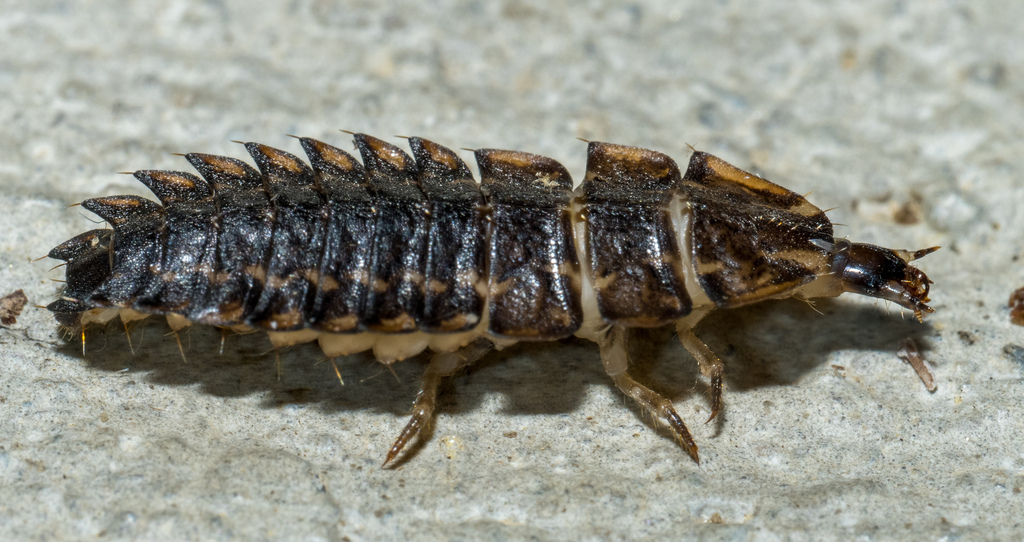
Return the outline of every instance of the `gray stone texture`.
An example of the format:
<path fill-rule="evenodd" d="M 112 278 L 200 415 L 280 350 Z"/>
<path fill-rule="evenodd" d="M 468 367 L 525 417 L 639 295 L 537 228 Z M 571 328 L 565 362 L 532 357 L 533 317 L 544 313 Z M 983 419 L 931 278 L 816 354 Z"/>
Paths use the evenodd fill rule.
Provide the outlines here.
<path fill-rule="evenodd" d="M 727 363 L 724 412 L 708 425 L 708 385 L 669 329 L 636 334 L 635 376 L 673 399 L 702 450 L 699 466 L 609 383 L 593 344 L 577 341 L 519 346 L 496 353 L 446 384 L 433 436 L 395 470 L 379 470 L 387 448 L 406 422 L 424 361 L 396 363 L 394 375 L 365 355 L 338 360 L 344 387 L 313 345 L 273 352 L 265 336 L 228 336 L 223 351 L 217 330 L 196 328 L 180 335 L 187 363 L 165 324 L 154 319 L 132 329 L 131 346 L 118 322 L 89 332 L 85 357 L 77 337 L 65 342 L 48 312 L 29 305 L 16 324 L 0 330 L 0 539 L 588 539 L 1020 539 L 1024 530 L 1024 329 L 1008 323 L 1008 294 L 1024 284 L 1024 146 L 1024 3 L 950 1 L 643 2 L 409 1 L 189 1 L 94 2 L 7 0 L 0 3 L 0 295 L 22 287 L 34 306 L 54 300 L 63 272 L 41 256 L 71 235 L 97 226 L 75 203 L 92 196 L 147 192 L 123 170 L 189 168 L 176 151 L 246 156 L 234 140 L 257 141 L 299 152 L 291 133 L 349 146 L 342 129 L 382 136 L 421 135 L 450 146 L 511 148 L 552 156 L 582 179 L 586 148 L 576 137 L 655 148 L 686 162 L 688 143 L 806 194 L 838 223 L 837 235 L 897 248 L 944 247 L 919 264 L 932 277 L 935 312 L 921 324 L 884 302 L 850 296 L 809 305 L 791 299 L 714 313 L 696 331 Z M 895 350 L 905 337 L 914 337 L 933 366 L 939 390 L 930 394 Z"/>

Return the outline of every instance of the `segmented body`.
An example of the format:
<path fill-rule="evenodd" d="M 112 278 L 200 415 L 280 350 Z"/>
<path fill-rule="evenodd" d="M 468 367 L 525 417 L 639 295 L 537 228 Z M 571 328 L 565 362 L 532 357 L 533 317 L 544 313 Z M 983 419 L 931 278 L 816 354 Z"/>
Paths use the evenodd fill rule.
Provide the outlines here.
<path fill-rule="evenodd" d="M 139 171 L 134 175 L 157 194 L 162 206 L 139 197 L 119 196 L 87 200 L 83 205 L 111 223 L 114 229 L 90 231 L 55 248 L 50 256 L 68 261 L 68 288 L 51 307 L 68 324 L 80 313 L 102 307 L 133 310 L 140 314 L 172 314 L 190 322 L 269 331 L 277 344 L 319 338 L 329 355 L 347 354 L 376 344 L 383 360 L 412 356 L 428 344 L 447 351 L 483 334 L 500 340 L 554 340 L 575 334 L 587 321 L 591 328 L 614 324 L 641 327 L 661 326 L 714 306 L 733 306 L 790 290 L 814 279 L 827 265 L 827 252 L 807 242 L 811 238 L 833 242 L 831 224 L 822 212 L 791 192 L 746 174 L 748 186 L 722 181 L 721 173 L 736 173 L 714 157 L 696 152 L 684 180 L 674 161 L 661 153 L 617 145 L 590 143 L 587 177 L 576 191 L 566 168 L 551 159 L 515 151 L 476 150 L 482 181 L 479 186 L 462 160 L 450 150 L 419 138 L 410 139 L 415 160 L 396 147 L 365 135 L 355 136 L 363 165 L 343 151 L 311 139 L 300 140 L 312 166 L 285 152 L 254 143 L 245 144 L 260 171 L 234 159 L 198 154 L 185 155 L 204 177 L 179 172 Z M 403 352 L 388 352 L 389 334 L 413 334 Z M 110 317 L 109 311 L 85 319 Z"/>
<path fill-rule="evenodd" d="M 184 155 L 202 177 L 180 172 L 138 171 L 134 175 L 158 196 L 160 204 L 133 195 L 88 199 L 82 205 L 108 221 L 113 228 L 88 231 L 51 250 L 50 257 L 67 261 L 67 285 L 60 299 L 48 306 L 63 324 L 72 326 L 108 320 L 119 314 L 126 321 L 164 313 L 175 330 L 192 322 L 243 330 L 266 330 L 277 347 L 316 339 L 329 357 L 372 349 L 380 361 L 393 362 L 428 349 L 458 355 L 436 357 L 423 385 L 479 358 L 479 338 L 501 347 L 520 340 L 551 340 L 576 335 L 599 342 L 606 369 L 622 390 L 668 421 L 685 442 L 690 437 L 669 403 L 627 376 L 623 329 L 676 324 L 682 340 L 714 382 L 713 416 L 718 411 L 722 364 L 690 331 L 711 308 L 737 306 L 769 298 L 835 296 L 844 290 L 837 262 L 850 260 L 849 243 L 836 243 L 828 217 L 801 196 L 704 153 L 694 152 L 684 176 L 672 158 L 654 151 L 605 143 L 589 143 L 586 177 L 576 189 L 567 170 L 552 159 L 526 153 L 487 149 L 474 151 L 481 178 L 479 185 L 457 153 L 424 139 L 410 137 L 411 157 L 396 146 L 363 134 L 354 135 L 362 164 L 344 151 L 310 138 L 299 139 L 310 164 L 283 151 L 255 143 L 244 144 L 259 170 L 237 159 L 201 154 Z M 918 314 L 928 291 L 913 293 Z M 692 439 L 686 449 L 697 458 Z"/>

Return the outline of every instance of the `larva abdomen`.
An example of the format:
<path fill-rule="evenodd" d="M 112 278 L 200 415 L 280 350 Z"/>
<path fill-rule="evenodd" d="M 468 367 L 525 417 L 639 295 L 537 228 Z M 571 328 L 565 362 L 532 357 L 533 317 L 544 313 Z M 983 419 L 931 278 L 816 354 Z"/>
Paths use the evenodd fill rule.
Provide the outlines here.
<path fill-rule="evenodd" d="M 416 331 L 448 333 L 472 330 L 484 319 L 483 309 L 489 305 L 489 330 L 499 336 L 544 340 L 572 335 L 582 323 L 580 280 L 569 207 L 573 182 L 562 166 L 552 160 L 523 152 L 477 150 L 483 183 L 478 186 L 464 162 L 448 149 L 419 138 L 411 138 L 415 160 L 393 145 L 360 133 L 354 136 L 363 164 L 341 150 L 311 139 L 301 139 L 312 167 L 288 153 L 255 143 L 244 144 L 260 171 L 229 158 L 197 154 L 185 155 L 204 178 L 178 172 L 140 171 L 134 175 L 155 192 L 162 206 L 135 197 L 97 198 L 84 203 L 114 227 L 111 262 L 104 281 L 94 292 L 76 292 L 88 308 L 105 306 L 129 308 L 140 312 L 176 314 L 201 323 L 281 331 L 310 328 L 332 333 L 406 333 Z"/>

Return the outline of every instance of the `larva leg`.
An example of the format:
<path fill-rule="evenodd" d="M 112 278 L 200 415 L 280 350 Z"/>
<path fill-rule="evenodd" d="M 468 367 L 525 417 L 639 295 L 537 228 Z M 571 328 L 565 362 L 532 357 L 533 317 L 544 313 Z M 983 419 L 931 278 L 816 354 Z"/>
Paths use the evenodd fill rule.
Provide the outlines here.
<path fill-rule="evenodd" d="M 711 378 L 711 415 L 705 423 L 709 422 L 717 416 L 721 408 L 722 390 L 722 381 L 724 366 L 718 357 L 693 333 L 692 329 L 681 324 L 676 326 L 679 339 L 683 345 L 697 361 L 701 372 L 705 376 Z"/>
<path fill-rule="evenodd" d="M 437 390 L 442 379 L 475 362 L 492 350 L 494 345 L 489 341 L 480 339 L 455 352 L 434 354 L 424 374 L 421 386 L 412 409 L 412 418 L 408 423 L 394 443 L 388 453 L 382 467 L 386 466 L 398 455 L 408 442 L 432 421 L 436 402 Z"/>
<path fill-rule="evenodd" d="M 634 380 L 627 372 L 629 362 L 627 350 L 627 328 L 615 326 L 608 330 L 599 343 L 603 365 L 607 373 L 619 389 L 634 400 L 646 411 L 655 416 L 666 420 L 684 449 L 695 462 L 699 463 L 698 449 L 691 435 L 669 400 Z"/>

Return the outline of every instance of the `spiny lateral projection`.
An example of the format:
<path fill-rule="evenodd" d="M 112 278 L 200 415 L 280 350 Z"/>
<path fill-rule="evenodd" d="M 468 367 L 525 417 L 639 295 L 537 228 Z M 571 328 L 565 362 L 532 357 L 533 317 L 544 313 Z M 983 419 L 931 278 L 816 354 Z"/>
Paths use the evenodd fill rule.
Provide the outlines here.
<path fill-rule="evenodd" d="M 408 138 L 413 156 L 380 139 L 354 133 L 361 163 L 344 151 L 314 139 L 299 138 L 309 164 L 286 152 L 256 143 L 244 143 L 257 168 L 232 158 L 195 153 L 183 155 L 200 174 L 145 170 L 133 174 L 157 196 L 159 203 L 131 195 L 89 199 L 81 204 L 112 226 L 85 232 L 54 248 L 48 256 L 66 262 L 66 285 L 59 299 L 48 306 L 62 325 L 78 330 L 119 316 L 125 322 L 163 314 L 174 331 L 196 322 L 242 332 L 265 330 L 276 348 L 316 340 L 331 358 L 372 349 L 379 361 L 389 364 L 429 349 L 433 351 L 410 421 L 386 455 L 385 466 L 431 421 L 441 380 L 492 351 L 522 340 L 554 340 L 575 335 L 598 343 L 604 368 L 617 387 L 657 418 L 668 423 L 684 450 L 697 462 L 697 447 L 671 402 L 628 375 L 627 341 L 630 328 L 675 325 L 680 339 L 711 383 L 711 421 L 721 408 L 723 362 L 692 332 L 699 319 L 715 308 L 735 307 L 767 299 L 833 297 L 847 291 L 894 301 L 921 318 L 927 307 L 930 280 L 910 263 L 938 248 L 904 251 L 835 239 L 827 215 L 801 196 L 703 152 L 694 152 L 684 175 L 668 155 L 633 147 L 590 141 L 586 175 L 575 191 L 568 171 L 555 160 L 527 153 L 488 149 L 474 150 L 481 183 L 454 151 L 422 138 Z"/>

